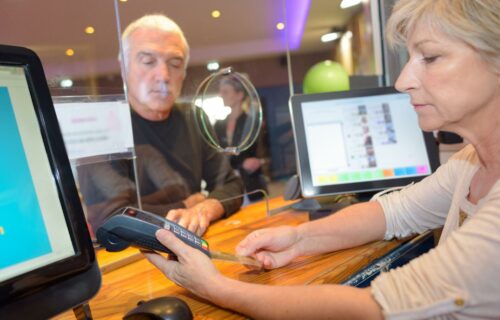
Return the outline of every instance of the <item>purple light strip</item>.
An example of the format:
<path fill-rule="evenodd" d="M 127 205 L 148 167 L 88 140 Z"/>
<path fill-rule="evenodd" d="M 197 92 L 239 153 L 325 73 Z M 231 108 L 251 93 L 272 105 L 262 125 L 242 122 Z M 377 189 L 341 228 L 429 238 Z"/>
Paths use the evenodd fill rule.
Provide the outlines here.
<path fill-rule="evenodd" d="M 310 6 L 311 0 L 286 0 L 286 10 L 287 20 L 285 26 L 285 30 L 287 30 L 289 39 L 289 46 L 290 50 L 294 50 L 299 48 L 300 46 L 303 33 Z"/>

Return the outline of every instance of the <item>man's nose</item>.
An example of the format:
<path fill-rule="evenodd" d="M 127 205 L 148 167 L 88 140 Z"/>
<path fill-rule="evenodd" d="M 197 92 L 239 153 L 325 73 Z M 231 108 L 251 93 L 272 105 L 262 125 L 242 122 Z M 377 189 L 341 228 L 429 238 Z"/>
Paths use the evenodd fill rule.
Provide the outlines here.
<path fill-rule="evenodd" d="M 168 67 L 169 66 L 165 63 L 162 63 L 158 65 L 156 72 L 157 79 L 163 81 L 168 82 L 170 78 L 170 73 Z"/>

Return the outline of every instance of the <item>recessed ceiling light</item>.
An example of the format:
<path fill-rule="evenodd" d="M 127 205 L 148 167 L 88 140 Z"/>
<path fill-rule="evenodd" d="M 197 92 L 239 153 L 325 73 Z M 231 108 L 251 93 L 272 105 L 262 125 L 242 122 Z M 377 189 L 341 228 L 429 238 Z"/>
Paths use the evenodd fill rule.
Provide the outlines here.
<path fill-rule="evenodd" d="M 281 22 L 280 22 L 276 24 L 276 29 L 281 30 L 283 30 L 285 28 L 285 24 Z"/>
<path fill-rule="evenodd" d="M 325 34 L 321 36 L 321 41 L 324 42 L 328 42 L 333 41 L 339 38 L 340 37 L 340 33 L 338 32 L 331 32 L 326 34 Z"/>
<path fill-rule="evenodd" d="M 343 9 L 358 5 L 359 4 L 361 3 L 361 0 L 342 0 L 340 7 Z"/>
<path fill-rule="evenodd" d="M 89 26 L 85 28 L 85 33 L 89 34 L 93 34 L 95 31 L 95 29 L 91 26 Z"/>
<path fill-rule="evenodd" d="M 74 51 L 73 49 L 69 48 L 68 48 L 65 53 L 67 56 L 73 56 L 75 52 Z"/>
<path fill-rule="evenodd" d="M 216 19 L 217 17 L 218 19 L 221 15 L 221 12 L 218 10 L 214 10 L 211 12 L 211 16 Z"/>
<path fill-rule="evenodd" d="M 63 88 L 69 88 L 73 86 L 73 81 L 70 79 L 64 79 L 60 81 L 60 86 Z"/>
<path fill-rule="evenodd" d="M 211 71 L 215 71 L 219 69 L 220 67 L 219 63 L 216 61 L 211 61 L 207 63 L 207 70 Z"/>

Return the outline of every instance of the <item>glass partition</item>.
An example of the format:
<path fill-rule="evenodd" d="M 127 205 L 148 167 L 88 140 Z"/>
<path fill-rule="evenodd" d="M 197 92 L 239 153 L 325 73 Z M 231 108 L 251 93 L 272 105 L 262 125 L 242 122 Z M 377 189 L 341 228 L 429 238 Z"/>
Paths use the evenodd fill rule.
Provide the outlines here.
<path fill-rule="evenodd" d="M 218 70 L 229 67 L 244 75 L 254 85 L 262 107 L 262 125 L 252 158 L 258 159 L 259 169 L 265 182 L 285 180 L 296 172 L 294 144 L 288 102 L 291 95 L 317 89 L 315 85 L 324 83 L 321 72 L 333 67 L 340 68 L 336 75 L 348 82 L 338 87 L 335 82 L 328 90 L 341 90 L 384 85 L 382 50 L 383 42 L 380 36 L 378 0 L 350 1 L 342 0 L 263 0 L 241 1 L 228 0 L 210 1 L 184 0 L 94 0 L 78 1 L 46 0 L 2 1 L 2 12 L 9 12 L 2 21 L 3 28 L 2 43 L 30 47 L 40 55 L 53 96 L 69 96 L 123 94 L 124 88 L 117 56 L 119 51 L 117 24 L 122 31 L 132 21 L 146 14 L 162 12 L 177 22 L 184 32 L 190 47 L 190 58 L 179 101 L 190 105 L 202 80 Z M 306 75 L 316 64 L 320 70 L 311 76 L 310 89 L 304 90 Z"/>

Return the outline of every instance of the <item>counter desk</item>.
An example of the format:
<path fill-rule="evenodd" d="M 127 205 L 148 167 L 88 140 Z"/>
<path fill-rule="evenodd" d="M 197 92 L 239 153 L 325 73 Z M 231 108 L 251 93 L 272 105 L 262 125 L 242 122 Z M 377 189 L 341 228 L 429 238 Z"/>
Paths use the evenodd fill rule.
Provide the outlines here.
<path fill-rule="evenodd" d="M 110 253 L 101 249 L 97 250 L 97 257 L 102 273 L 102 285 L 100 291 L 89 303 L 93 319 L 120 319 L 140 301 L 163 296 L 177 296 L 188 304 L 196 319 L 245 319 L 243 315 L 221 308 L 199 298 L 168 280 L 162 273 L 146 260 L 137 249 L 130 248 L 118 253 Z M 219 271 L 227 276 L 248 282 L 272 285 L 302 285 L 332 283 L 342 283 L 351 276 L 370 265 L 374 260 L 395 251 L 408 241 L 402 240 L 379 241 L 354 248 L 321 255 L 302 257 L 287 266 L 269 271 L 252 271 L 241 265 L 229 262 L 213 261 Z M 257 203 L 246 207 L 227 219 L 221 220 L 211 225 L 204 237 L 209 242 L 211 249 L 233 253 L 236 245 L 249 233 L 260 228 L 284 225 L 298 225 L 308 220 L 308 213 L 286 209 L 274 215 L 266 215 L 266 203 Z M 291 204 L 280 198 L 269 200 L 269 209 L 275 209 Z M 75 314 L 71 311 L 67 311 L 54 319 L 75 319 Z"/>

